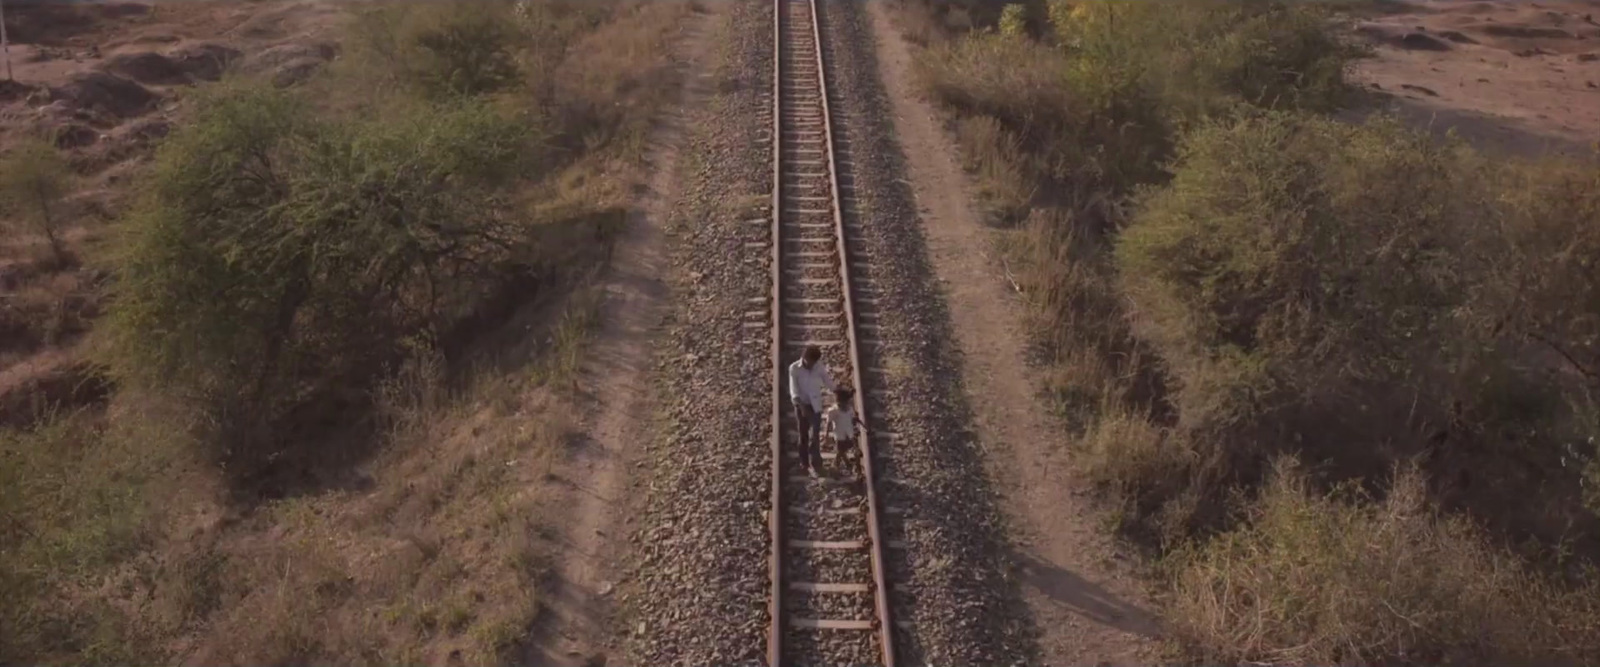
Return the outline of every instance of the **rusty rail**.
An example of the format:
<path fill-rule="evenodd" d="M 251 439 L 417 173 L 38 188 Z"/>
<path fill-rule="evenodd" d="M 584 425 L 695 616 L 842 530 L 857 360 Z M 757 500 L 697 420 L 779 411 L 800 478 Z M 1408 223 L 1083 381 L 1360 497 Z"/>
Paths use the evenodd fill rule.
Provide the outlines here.
<path fill-rule="evenodd" d="M 882 515 L 871 438 L 858 432 L 866 530 L 865 549 L 870 560 L 871 582 L 794 582 L 786 571 L 785 556 L 790 550 L 812 548 L 849 549 L 858 543 L 853 541 L 807 541 L 800 547 L 786 539 L 786 517 L 795 510 L 822 511 L 815 508 L 790 508 L 785 493 L 786 484 L 796 483 L 786 474 L 783 402 L 786 391 L 786 344 L 804 345 L 808 340 L 788 341 L 785 327 L 798 326 L 807 331 L 842 329 L 844 337 L 838 342 L 848 359 L 846 378 L 855 391 L 854 409 L 866 421 L 867 394 L 863 389 L 856 306 L 853 296 L 847 229 L 844 221 L 820 21 L 817 0 L 774 0 L 774 42 L 772 128 L 773 182 L 771 226 L 771 350 L 775 381 L 772 396 L 772 481 L 768 523 L 771 537 L 768 666 L 783 667 L 788 656 L 785 635 L 791 629 L 820 632 L 872 632 L 884 667 L 895 667 L 897 662 L 885 567 L 885 542 L 881 528 Z M 803 250 L 825 240 L 801 237 L 795 251 L 787 250 L 786 226 L 815 229 L 828 224 L 805 221 L 825 211 L 804 208 L 804 202 L 827 198 L 837 283 L 820 287 L 821 292 L 837 291 L 843 324 L 787 324 L 786 313 L 813 323 L 827 317 L 803 306 L 830 299 L 789 297 L 786 273 L 792 271 L 802 274 L 819 269 L 819 263 L 802 261 L 823 253 Z M 791 586 L 814 594 L 867 592 L 872 598 L 873 619 L 789 619 L 785 597 Z M 808 85 L 806 67 L 786 59 L 786 37 L 802 43 L 807 35 L 791 33 L 786 10 L 805 4 L 801 16 L 808 19 L 816 90 L 802 92 L 799 87 Z M 826 183 L 802 184 L 825 174 L 794 172 L 795 186 L 785 183 L 787 163 L 825 166 Z M 821 153 L 825 160 L 802 160 L 795 157 Z M 786 83 L 796 102 L 786 106 Z M 794 148 L 786 148 L 785 134 L 794 136 Z M 822 279 L 801 277 L 798 282 L 823 283 Z M 806 107 L 813 97 L 821 112 Z M 820 124 L 820 130 L 803 130 Z"/>

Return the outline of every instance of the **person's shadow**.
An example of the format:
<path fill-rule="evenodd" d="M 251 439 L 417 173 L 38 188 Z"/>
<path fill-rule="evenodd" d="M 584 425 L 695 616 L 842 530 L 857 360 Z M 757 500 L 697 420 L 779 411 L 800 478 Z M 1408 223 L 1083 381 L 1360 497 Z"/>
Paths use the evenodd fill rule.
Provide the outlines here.
<path fill-rule="evenodd" d="M 1101 587 L 1071 572 L 1022 552 L 1014 551 L 1012 555 L 1018 580 L 1026 587 L 1036 589 L 1055 604 L 1100 624 L 1130 633 L 1151 638 L 1160 636 L 1160 625 L 1153 614 L 1118 599 Z"/>

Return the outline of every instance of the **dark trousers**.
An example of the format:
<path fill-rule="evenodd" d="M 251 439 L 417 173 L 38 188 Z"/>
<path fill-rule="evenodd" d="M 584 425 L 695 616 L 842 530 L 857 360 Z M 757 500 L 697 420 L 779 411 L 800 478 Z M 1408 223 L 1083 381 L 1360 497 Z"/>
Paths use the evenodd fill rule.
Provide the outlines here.
<path fill-rule="evenodd" d="M 820 469 L 822 465 L 822 459 L 820 453 L 820 437 L 821 415 L 807 403 L 799 402 L 794 405 L 797 430 L 799 434 L 799 457 L 802 464 Z"/>

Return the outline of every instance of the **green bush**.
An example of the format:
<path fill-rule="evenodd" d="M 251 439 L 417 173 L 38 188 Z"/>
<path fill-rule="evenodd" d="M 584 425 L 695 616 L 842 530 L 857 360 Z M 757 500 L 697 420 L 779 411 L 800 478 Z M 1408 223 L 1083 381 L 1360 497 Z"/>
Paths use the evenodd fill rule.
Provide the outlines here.
<path fill-rule="evenodd" d="M 1181 147 L 1170 185 L 1147 192 L 1116 245 L 1117 273 L 1134 332 L 1161 360 L 1178 433 L 1201 452 L 1186 495 L 1221 500 L 1235 483 L 1254 484 L 1275 452 L 1295 451 L 1315 460 L 1330 479 L 1369 478 L 1407 456 L 1424 457 L 1427 471 L 1447 479 L 1441 497 L 1512 535 L 1559 541 L 1572 525 L 1594 525 L 1595 517 L 1583 509 L 1584 467 L 1595 468 L 1595 347 L 1600 306 L 1595 300 L 1597 172 L 1590 166 L 1492 162 L 1386 120 L 1361 126 L 1283 112 L 1198 128 Z M 1120 482 L 1143 499 L 1170 486 L 1171 474 Z M 1542 504 L 1505 502 L 1538 493 Z"/>
<path fill-rule="evenodd" d="M 1344 78 L 1350 63 L 1364 53 L 1362 49 L 1342 39 L 1327 28 L 1329 17 L 1308 3 L 1258 3 L 1244 3 L 1230 29 L 1210 39 L 1196 51 L 1193 70 L 1197 77 L 1254 105 L 1267 108 L 1332 111 L 1347 99 L 1350 90 Z"/>
<path fill-rule="evenodd" d="M 1313 5 L 1265 0 L 1242 2 L 1203 0 L 1173 3 L 1131 3 L 1108 0 L 1079 1 L 1053 0 L 1049 11 L 1058 41 L 1073 57 L 1098 69 L 1122 71 L 1124 77 L 1138 81 L 1161 101 L 1172 122 L 1193 122 L 1241 103 L 1269 108 L 1329 110 L 1339 103 L 1348 89 L 1342 78 L 1348 64 L 1362 52 L 1329 29 L 1328 16 Z"/>
<path fill-rule="evenodd" d="M 147 196 L 123 224 L 117 283 L 106 326 L 113 344 L 107 361 L 121 379 L 134 384 L 174 391 L 195 400 L 224 425 L 267 436 L 294 407 L 359 395 L 371 377 L 433 340 L 443 327 L 471 310 L 485 288 L 505 278 L 521 254 L 526 232 L 508 218 L 504 185 L 518 173 L 527 133 L 522 126 L 477 103 L 414 107 L 382 121 L 319 119 L 293 94 L 239 84 L 200 95 L 196 123 L 177 132 L 161 147 Z M 234 439 L 235 449 L 253 441 Z"/>
<path fill-rule="evenodd" d="M 1553 160 L 1532 164 L 1492 162 L 1495 178 L 1491 214 L 1471 235 L 1473 270 L 1480 276 L 1471 308 L 1462 314 L 1465 324 L 1476 337 L 1493 340 L 1502 353 L 1517 360 L 1526 371 L 1499 395 L 1491 395 L 1477 411 L 1487 416 L 1479 430 L 1495 430 L 1512 443 L 1539 442 L 1551 466 L 1587 465 L 1582 492 L 1589 510 L 1600 516 L 1600 451 L 1596 443 L 1600 428 L 1600 250 L 1600 170 L 1589 164 Z"/>
<path fill-rule="evenodd" d="M 1045 4 L 1053 33 L 1038 41 L 985 31 L 927 48 L 922 75 L 933 97 L 955 114 L 958 144 L 998 218 L 1027 225 L 1007 236 L 1007 248 L 1052 363 L 1046 380 L 1064 413 L 1086 478 L 1114 495 L 1124 532 L 1170 551 L 1170 620 L 1192 657 L 1210 662 L 1599 662 L 1593 563 L 1600 533 L 1600 403 L 1600 271 L 1600 172 L 1591 164 L 1523 164 L 1478 156 L 1455 142 L 1436 143 L 1389 120 L 1350 126 L 1323 116 L 1346 100 L 1345 68 L 1362 52 L 1344 41 L 1321 7 L 1271 0 L 1146 3 L 1055 0 Z M 1309 473 L 1271 474 L 1284 453 L 1309 461 Z M 1416 470 L 1384 481 L 1402 461 Z"/>
<path fill-rule="evenodd" d="M 384 79 L 406 85 L 433 99 L 488 94 L 519 84 L 523 73 L 516 57 L 529 42 L 512 3 L 501 0 L 482 2 L 413 3 L 385 6 L 365 11 L 356 18 L 353 32 L 356 60 L 366 61 L 364 70 L 378 73 Z"/>
<path fill-rule="evenodd" d="M 1001 15 L 1010 32 L 976 34 L 931 49 L 921 73 L 933 96 L 963 117 L 995 119 L 1004 133 L 1002 140 L 1030 147 L 1015 159 L 1035 192 L 1077 203 L 1103 192 L 1119 198 L 1141 185 L 1164 181 L 1163 162 L 1168 158 L 1180 129 L 1251 106 L 1321 110 L 1335 107 L 1345 96 L 1344 70 L 1359 53 L 1328 28 L 1324 15 L 1301 5 L 1272 1 L 1240 3 L 1205 0 L 1175 3 L 1131 3 L 1112 0 L 1049 3 L 1048 12 L 1054 31 L 1053 44 L 1022 39 L 1022 5 Z M 1058 201 L 996 202 L 1001 216 L 1014 221 L 1026 215 L 1028 204 L 1062 204 Z M 995 147 L 965 145 L 968 157 L 983 160 Z"/>
<path fill-rule="evenodd" d="M 1556 354 L 1571 371 L 1600 387 L 1600 269 L 1600 170 L 1591 165 L 1550 161 L 1540 164 L 1499 166 L 1495 214 L 1474 238 L 1479 239 L 1475 254 L 1481 263 L 1486 282 L 1477 314 L 1480 326 L 1505 327 Z"/>
<path fill-rule="evenodd" d="M 1293 404 L 1365 395 L 1372 386 L 1411 387 L 1431 380 L 1420 371 L 1441 362 L 1439 341 L 1453 338 L 1453 313 L 1463 302 L 1466 279 L 1450 249 L 1458 227 L 1474 212 L 1451 149 L 1389 123 L 1362 127 L 1326 120 L 1276 113 L 1199 129 L 1181 146 L 1172 183 L 1147 195 L 1116 246 L 1118 265 L 1140 337 L 1153 343 L 1179 384 L 1176 401 L 1182 419 L 1190 425 L 1229 424 L 1260 417 Z"/>

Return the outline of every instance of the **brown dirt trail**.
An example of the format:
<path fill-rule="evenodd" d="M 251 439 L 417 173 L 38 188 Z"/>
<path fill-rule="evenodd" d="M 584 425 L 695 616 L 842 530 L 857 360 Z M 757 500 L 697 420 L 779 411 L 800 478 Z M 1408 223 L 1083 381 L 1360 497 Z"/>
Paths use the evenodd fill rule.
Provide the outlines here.
<path fill-rule="evenodd" d="M 621 574 L 618 564 L 626 535 L 628 471 L 652 431 L 651 374 L 655 339 L 668 299 L 662 227 L 681 189 L 677 177 L 685 111 L 703 103 L 708 93 L 703 70 L 711 48 L 708 24 L 726 19 L 725 12 L 714 2 L 683 20 L 674 49 L 682 82 L 679 98 L 653 133 L 645 167 L 650 175 L 616 245 L 605 285 L 598 332 L 579 379 L 586 397 L 586 437 L 568 452 L 568 458 L 551 472 L 561 497 L 550 504 L 568 517 L 561 532 L 550 594 L 544 598 L 546 616 L 541 620 L 527 656 L 528 664 L 560 666 L 604 664 L 617 636 L 613 621 L 612 593 Z"/>
<path fill-rule="evenodd" d="M 1000 485 L 1017 546 L 1014 574 L 1021 583 L 1039 633 L 1043 664 L 1141 664 L 1154 660 L 1159 630 L 1137 581 L 1115 564 L 1116 548 L 1098 528 L 1090 500 L 1073 481 L 1062 430 L 1055 425 L 1037 391 L 1027 359 L 1028 342 L 1022 305 L 1013 298 L 988 253 L 993 240 L 971 205 L 970 188 L 956 157 L 956 150 L 931 107 L 915 90 L 910 47 L 891 21 L 889 8 L 882 3 L 868 3 L 878 44 L 881 75 L 893 108 L 895 132 L 905 154 L 934 269 L 945 292 L 963 362 L 963 378 L 976 421 L 976 430 L 990 456 L 989 465 Z"/>

